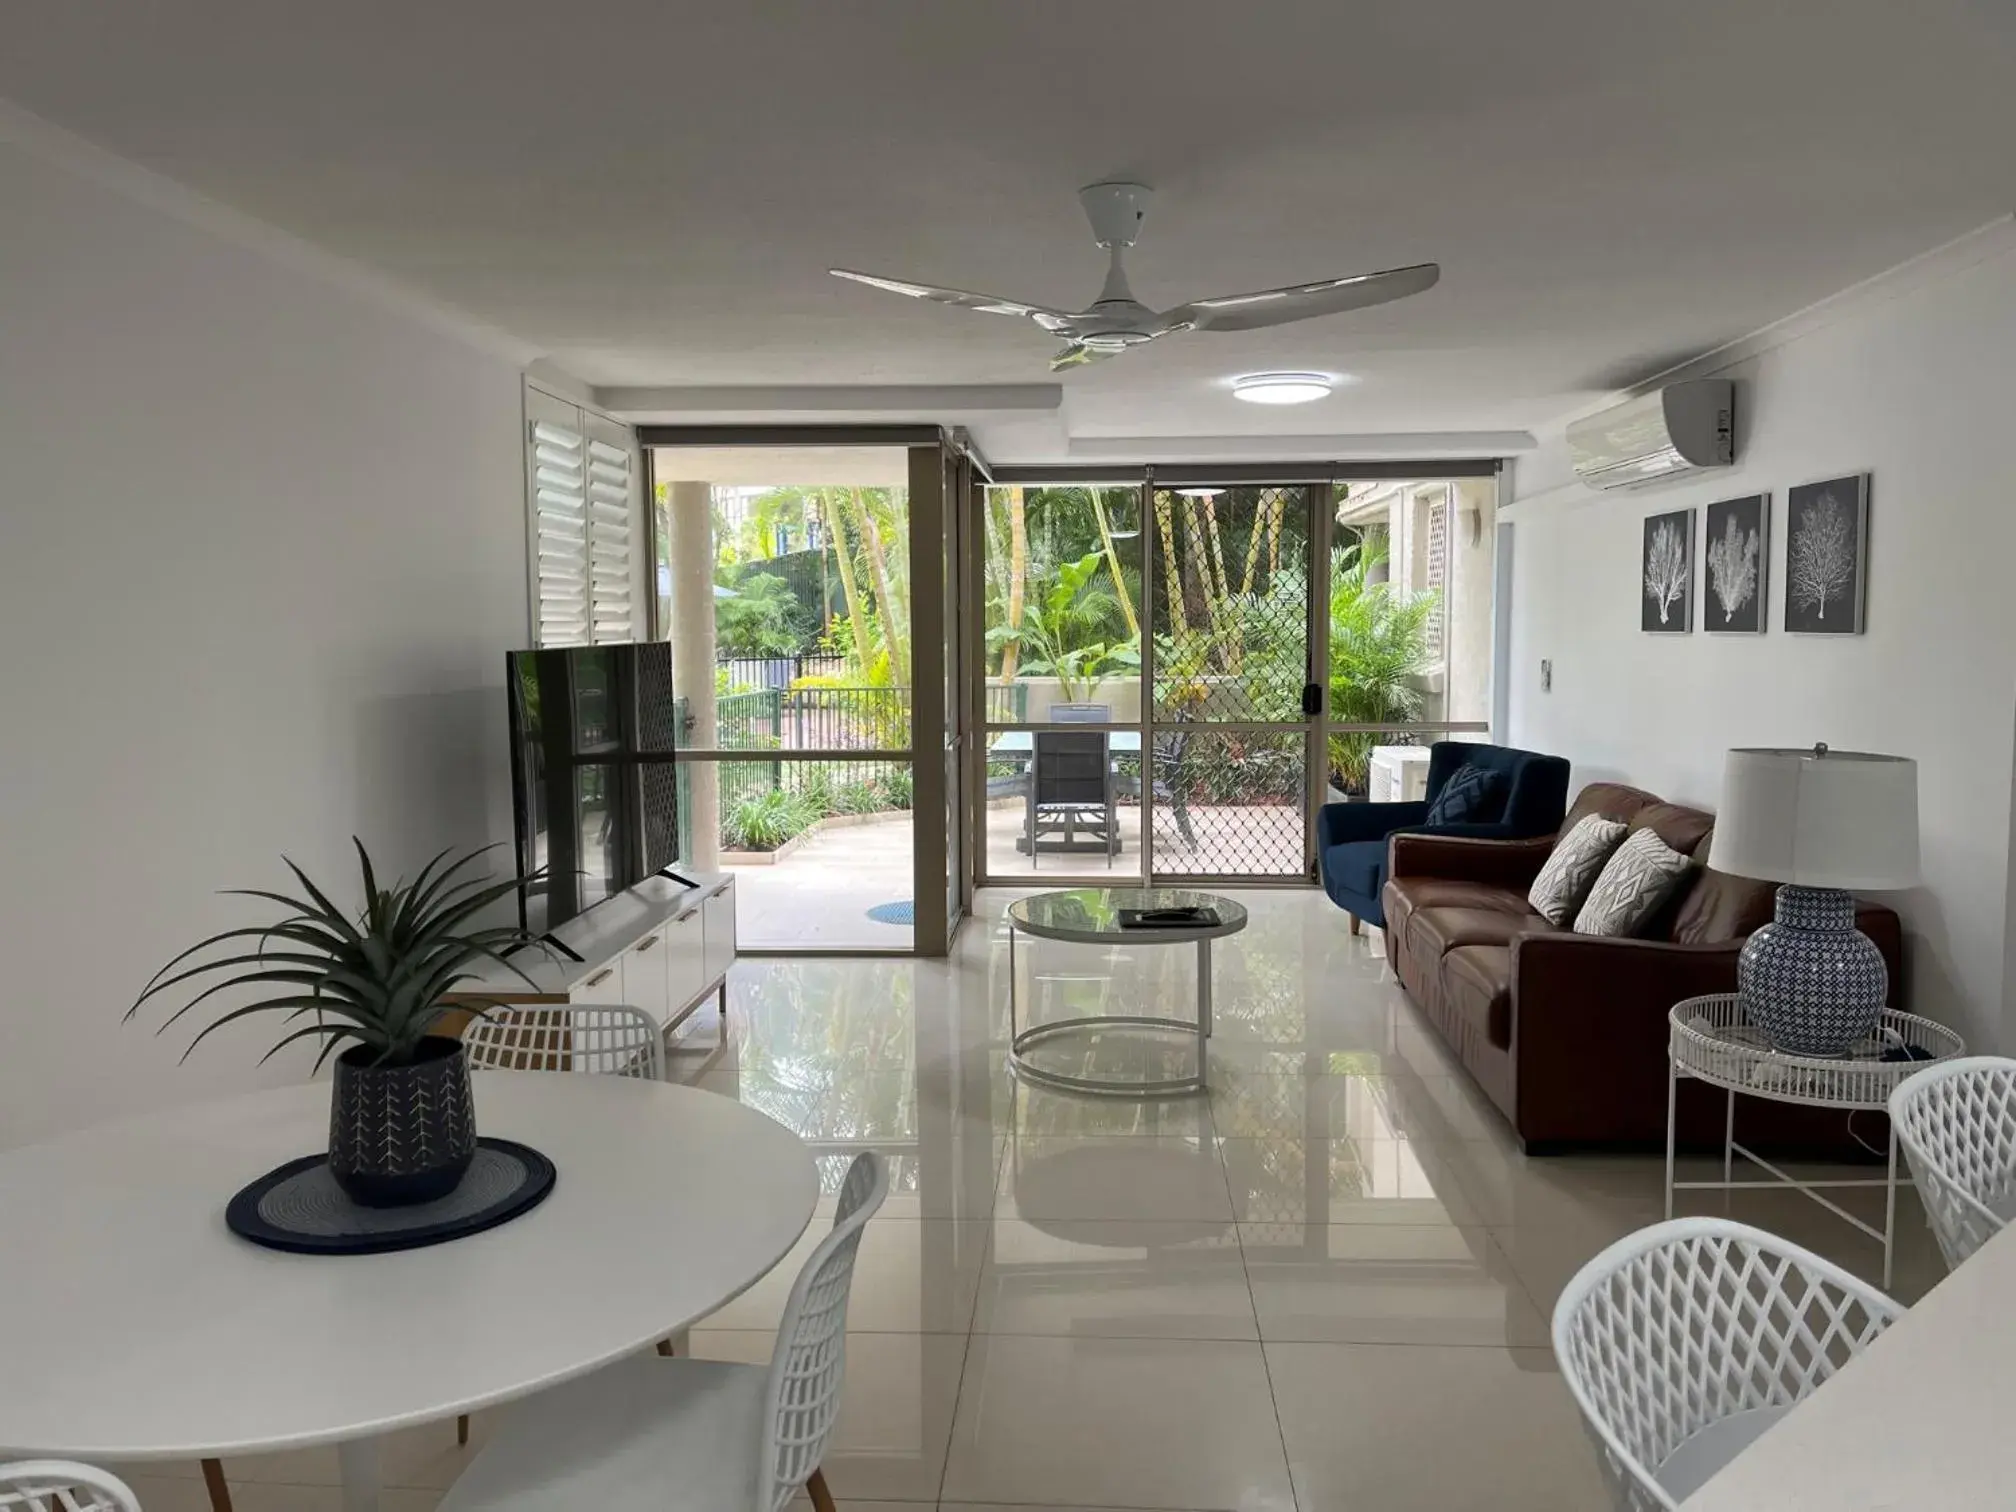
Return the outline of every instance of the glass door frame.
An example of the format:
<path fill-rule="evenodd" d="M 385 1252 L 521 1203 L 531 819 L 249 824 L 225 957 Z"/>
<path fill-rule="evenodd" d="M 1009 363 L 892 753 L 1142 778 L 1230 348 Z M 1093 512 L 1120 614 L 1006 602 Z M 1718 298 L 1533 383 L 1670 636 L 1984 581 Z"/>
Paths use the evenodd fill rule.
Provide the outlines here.
<path fill-rule="evenodd" d="M 963 660 L 971 749 L 967 766 L 967 853 L 973 886 L 1050 890 L 1054 888 L 1149 885 L 1148 765 L 1151 759 L 1148 726 L 1152 634 L 1143 633 L 1140 712 L 1135 720 L 1089 727 L 1110 732 L 1132 728 L 1141 734 L 1142 793 L 1139 863 L 1131 872 L 1118 867 L 1078 872 L 1062 869 L 1044 874 L 996 874 L 989 869 L 986 779 L 987 753 L 993 736 L 1003 733 L 1086 732 L 1088 725 L 1044 720 L 992 721 L 987 718 L 985 538 L 988 486 L 1069 486 L 1116 490 L 1135 489 L 1143 512 L 1152 497 L 1151 484 L 1136 477 L 1142 469 L 1088 470 L 996 467 L 975 485 L 968 500 L 965 593 L 969 627 Z M 1152 623 L 1154 590 L 1147 567 L 1149 524 L 1144 511 L 1140 518 L 1144 554 L 1138 620 L 1144 628 Z"/>
<path fill-rule="evenodd" d="M 1155 868 L 1150 773 L 1155 723 L 1153 620 L 1144 620 L 1150 627 L 1143 646 L 1143 849 L 1149 886 L 1305 887 L 1316 880 L 1316 813 L 1321 804 L 1327 772 L 1324 704 L 1297 720 L 1207 720 L 1184 724 L 1182 728 L 1231 734 L 1302 735 L 1304 779 L 1301 874 L 1295 877 L 1278 873 L 1168 872 Z M 1144 521 L 1154 520 L 1145 533 L 1144 577 L 1161 570 L 1160 513 L 1154 508 L 1156 493 L 1183 495 L 1184 490 L 1246 486 L 1301 492 L 1309 562 L 1305 590 L 1305 681 L 1327 694 L 1327 680 L 1316 673 L 1328 665 L 1328 612 L 1329 573 L 1330 512 L 1322 507 L 1321 484 L 1249 477 L 1238 483 L 1194 480 L 1188 470 L 1172 468 L 1163 473 L 1153 468 L 1142 484 Z"/>
<path fill-rule="evenodd" d="M 1342 733 L 1442 734 L 1491 733 L 1489 720 L 1444 720 L 1367 724 L 1335 721 L 1329 696 L 1329 612 L 1335 512 L 1326 506 L 1328 486 L 1342 482 L 1490 479 L 1501 504 L 1503 464 L 1496 457 L 1365 462 L 1296 462 L 1224 465 L 994 466 L 978 481 L 988 486 L 1139 488 L 1143 543 L 1141 622 L 1144 626 L 1141 678 L 1142 805 L 1140 868 L 1133 879 L 1145 885 L 1222 885 L 1305 888 L 1317 886 L 1317 814 L 1327 801 L 1330 737 Z M 1304 486 L 1310 512 L 1309 675 L 1322 692 L 1320 712 L 1305 720 L 1304 874 L 1300 877 L 1156 872 L 1151 818 L 1154 650 L 1152 630 L 1157 571 L 1153 500 L 1157 488 L 1259 486 L 1284 488 Z M 1044 875 L 996 875 L 989 870 L 986 844 L 985 759 L 988 737 L 1004 730 L 1081 730 L 1085 727 L 1034 721 L 1005 725 L 985 718 L 984 555 L 974 543 L 985 534 L 986 487 L 976 485 L 966 503 L 969 537 L 964 578 L 968 630 L 963 657 L 970 736 L 967 770 L 967 858 L 975 886 L 1000 887 L 1124 885 L 1127 877 L 1093 871 Z M 1285 731 L 1298 727 L 1289 723 L 1223 722 L 1223 728 Z M 1494 682 L 1504 648 L 1494 646 Z M 1503 625 L 1502 606 L 1497 606 L 1493 625 Z"/>
<path fill-rule="evenodd" d="M 1447 718 L 1406 722 L 1352 722 L 1336 720 L 1328 694 L 1328 663 L 1323 661 L 1325 694 L 1322 734 L 1323 767 L 1311 801 L 1320 809 L 1327 796 L 1328 756 L 1331 736 L 1343 734 L 1388 734 L 1407 737 L 1477 734 L 1496 739 L 1493 719 L 1461 720 Z M 1445 461 L 1437 463 L 1407 464 L 1404 469 L 1337 478 L 1333 481 L 1395 481 L 1449 484 L 1443 503 L 1445 539 L 1453 543 L 1457 538 L 1457 482 L 1487 478 L 1492 485 L 1494 519 L 1506 496 L 1502 466 Z M 1492 596 L 1492 660 L 1486 702 L 1495 711 L 1498 686 L 1504 669 L 1504 636 L 1509 633 L 1509 605 L 1499 601 L 1508 584 L 1498 576 L 1496 560 L 1489 588 Z M 1326 510 L 1326 529 L 1334 542 L 1335 512 Z M 1312 882 L 1319 882 L 1311 855 Z M 1494 557 L 1502 546 L 1494 539 Z M 1445 628 L 1445 652 L 1449 635 Z"/>
<path fill-rule="evenodd" d="M 796 749 L 771 759 L 905 763 L 912 776 L 913 923 L 911 948 L 742 946 L 743 956 L 946 957 L 958 920 L 949 906 L 948 863 L 948 740 L 955 750 L 965 734 L 953 721 L 961 701 L 953 693 L 955 665 L 949 658 L 946 616 L 955 602 L 946 537 L 948 501 L 956 503 L 952 482 L 962 450 L 937 425 L 639 425 L 634 429 L 644 460 L 648 562 L 658 560 L 655 453 L 661 448 L 901 447 L 908 451 L 910 585 L 912 621 L 912 694 L 907 749 Z M 748 749 L 680 749 L 680 762 L 749 762 Z M 650 638 L 667 639 L 654 592 L 647 596 Z"/>

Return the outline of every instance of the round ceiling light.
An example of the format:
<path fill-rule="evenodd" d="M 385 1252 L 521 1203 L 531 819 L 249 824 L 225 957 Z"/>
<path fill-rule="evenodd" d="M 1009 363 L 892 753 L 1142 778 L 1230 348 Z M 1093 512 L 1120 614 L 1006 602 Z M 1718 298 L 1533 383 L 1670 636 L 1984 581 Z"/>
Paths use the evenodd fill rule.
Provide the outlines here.
<path fill-rule="evenodd" d="M 1234 378 L 1232 384 L 1233 396 L 1250 403 L 1280 405 L 1302 404 L 1327 397 L 1333 390 L 1333 381 L 1323 374 L 1304 372 L 1274 372 L 1249 374 Z"/>

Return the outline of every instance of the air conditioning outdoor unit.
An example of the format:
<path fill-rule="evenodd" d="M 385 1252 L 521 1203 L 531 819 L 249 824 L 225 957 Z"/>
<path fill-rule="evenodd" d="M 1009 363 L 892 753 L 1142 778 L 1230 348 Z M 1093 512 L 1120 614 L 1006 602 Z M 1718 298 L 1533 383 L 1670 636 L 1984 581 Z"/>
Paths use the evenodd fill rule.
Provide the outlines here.
<path fill-rule="evenodd" d="M 1676 383 L 1570 424 L 1566 433 L 1573 468 L 1580 480 L 1596 489 L 1610 489 L 1672 479 L 1700 469 L 1733 465 L 1733 383 L 1713 379 Z"/>

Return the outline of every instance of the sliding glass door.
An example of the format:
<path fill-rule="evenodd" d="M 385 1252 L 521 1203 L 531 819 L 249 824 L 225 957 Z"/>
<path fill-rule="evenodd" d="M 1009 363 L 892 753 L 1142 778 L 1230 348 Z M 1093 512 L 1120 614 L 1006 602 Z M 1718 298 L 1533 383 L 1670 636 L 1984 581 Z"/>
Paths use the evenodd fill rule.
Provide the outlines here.
<path fill-rule="evenodd" d="M 1137 484 L 989 487 L 974 514 L 981 538 L 969 570 L 980 577 L 978 631 L 966 660 L 985 759 L 973 763 L 973 838 L 980 881 L 1063 885 L 1072 880 L 1137 885 L 1146 878 L 1143 672 L 1145 616 L 1143 494 Z"/>
<path fill-rule="evenodd" d="M 1305 485 L 1156 488 L 1152 490 L 1150 558 L 1154 590 L 1151 622 L 1146 803 L 1150 877 L 1160 883 L 1202 880 L 1303 881 L 1311 874 L 1313 781 L 1321 771 L 1320 677 L 1325 625 L 1313 608 L 1324 581 L 1316 489 Z"/>
<path fill-rule="evenodd" d="M 1333 540 L 1328 598 L 1327 795 L 1333 800 L 1410 801 L 1424 796 L 1429 745 L 1441 739 L 1488 739 L 1495 666 L 1496 481 L 1492 476 L 1430 476 L 1332 484 L 1331 521 Z"/>
<path fill-rule="evenodd" d="M 946 507 L 956 476 L 935 430 L 908 429 L 883 444 L 848 443 L 813 430 L 770 440 L 771 433 L 709 432 L 706 442 L 667 441 L 666 430 L 648 429 L 655 497 L 658 636 L 672 641 L 682 724 L 680 751 L 682 860 L 696 871 L 732 871 L 737 878 L 740 941 L 745 951 L 944 953 L 950 932 L 946 819 L 960 800 L 947 750 L 957 703 L 947 695 L 954 662 L 944 626 L 948 599 Z"/>
<path fill-rule="evenodd" d="M 966 577 L 979 608 L 964 655 L 980 747 L 970 765 L 969 833 L 980 881 L 1018 885 L 1116 882 L 1298 884 L 1315 880 L 1314 815 L 1325 802 L 1419 798 L 1425 783 L 1427 746 L 1437 739 L 1486 737 L 1494 667 L 1495 468 L 1466 463 L 1451 476 L 1368 463 L 1316 481 L 1192 482 L 1173 470 L 1112 483 L 1039 475 L 988 487 L 968 517 L 979 529 Z"/>

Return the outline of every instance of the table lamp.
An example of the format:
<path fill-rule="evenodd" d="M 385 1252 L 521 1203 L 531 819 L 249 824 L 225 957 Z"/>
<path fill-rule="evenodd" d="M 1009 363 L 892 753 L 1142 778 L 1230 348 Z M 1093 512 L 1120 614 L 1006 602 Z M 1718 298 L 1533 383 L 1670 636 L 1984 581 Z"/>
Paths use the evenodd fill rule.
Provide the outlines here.
<path fill-rule="evenodd" d="M 1709 865 L 1728 874 L 1778 882 L 1774 922 L 1754 932 L 1738 959 L 1738 991 L 1746 1014 L 1778 1048 L 1802 1055 L 1839 1056 L 1873 1031 L 1888 1000 L 1888 972 L 1878 947 L 1855 927 L 1855 889 L 1881 890 L 1911 887 L 1919 881 L 1916 763 L 1908 758 L 1857 752 L 1834 752 L 1823 744 L 1806 749 L 1730 749 Z"/>

